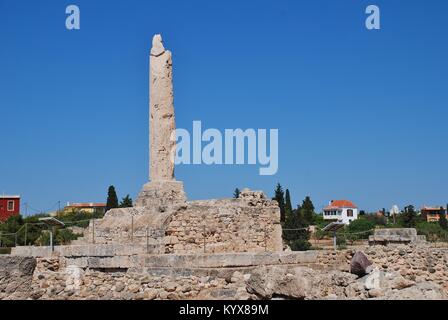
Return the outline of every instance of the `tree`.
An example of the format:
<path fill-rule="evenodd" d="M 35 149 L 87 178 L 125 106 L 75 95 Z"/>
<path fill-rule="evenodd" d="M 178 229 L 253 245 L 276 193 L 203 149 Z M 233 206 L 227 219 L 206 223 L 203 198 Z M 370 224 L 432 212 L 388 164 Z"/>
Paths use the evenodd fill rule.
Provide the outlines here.
<path fill-rule="evenodd" d="M 307 224 L 310 225 L 314 223 L 314 218 L 315 214 L 314 209 L 315 209 L 313 204 L 309 196 L 308 196 L 303 200 L 301 208 L 303 216 L 304 219 Z"/>
<path fill-rule="evenodd" d="M 346 228 L 348 235 L 349 233 L 349 239 L 347 239 L 352 241 L 356 240 L 361 239 L 367 239 L 373 232 L 370 230 L 374 229 L 376 224 L 374 219 L 370 219 L 367 217 L 359 217 L 358 219 L 351 222 L 350 223 Z"/>
<path fill-rule="evenodd" d="M 306 222 L 302 214 L 299 206 L 298 209 L 292 211 L 286 216 L 286 220 L 283 227 L 283 238 L 293 251 L 303 251 L 308 250 L 312 245 L 308 242 L 310 234 L 306 227 Z M 300 228 L 302 230 L 296 230 Z"/>
<path fill-rule="evenodd" d="M 435 241 L 446 240 L 448 236 L 448 232 L 441 227 L 440 224 L 435 223 L 423 221 L 416 224 L 416 228 L 419 235 L 425 235 L 428 241 Z"/>
<path fill-rule="evenodd" d="M 293 210 L 292 207 L 290 195 L 289 189 L 286 189 L 285 196 L 285 214 L 287 218 L 288 213 L 292 213 Z"/>
<path fill-rule="evenodd" d="M 282 186 L 278 183 L 275 190 L 275 195 L 273 199 L 277 201 L 280 208 L 281 220 L 281 222 L 285 222 L 286 219 L 285 214 L 285 207 L 284 192 Z"/>
<path fill-rule="evenodd" d="M 442 206 L 440 209 L 441 213 L 440 214 L 439 223 L 440 227 L 444 230 L 448 230 L 448 222 L 446 216 L 445 210 Z"/>
<path fill-rule="evenodd" d="M 239 198 L 240 192 L 239 188 L 236 188 L 234 191 L 233 196 L 235 199 Z"/>
<path fill-rule="evenodd" d="M 126 194 L 126 198 L 125 196 L 120 203 L 120 208 L 124 208 L 133 207 L 133 202 L 132 197 L 131 199 L 129 193 L 127 196 Z"/>
<path fill-rule="evenodd" d="M 417 215 L 416 213 L 413 205 L 409 205 L 404 208 L 404 211 L 401 216 L 401 223 L 404 227 L 411 228 L 415 227 L 415 226 L 417 222 Z"/>
<path fill-rule="evenodd" d="M 17 233 L 17 243 L 23 243 L 21 239 L 23 232 L 18 233 L 18 232 L 24 224 L 22 215 L 14 215 L 9 217 L 4 223 L 0 224 L 0 233 L 2 234 L 1 241 L 1 245 L 7 247 L 11 247 L 15 246 L 16 240 L 16 235 L 13 234 Z"/>
<path fill-rule="evenodd" d="M 108 194 L 106 207 L 106 211 L 107 211 L 113 208 L 118 208 L 119 204 L 118 203 L 118 199 L 114 186 L 110 185 L 108 189 Z"/>
<path fill-rule="evenodd" d="M 73 240 L 76 240 L 78 237 L 78 235 L 74 234 L 72 230 L 68 229 L 56 229 L 56 233 L 54 236 L 54 238 L 55 244 L 60 245 L 64 245 L 71 244 L 69 243 Z"/>

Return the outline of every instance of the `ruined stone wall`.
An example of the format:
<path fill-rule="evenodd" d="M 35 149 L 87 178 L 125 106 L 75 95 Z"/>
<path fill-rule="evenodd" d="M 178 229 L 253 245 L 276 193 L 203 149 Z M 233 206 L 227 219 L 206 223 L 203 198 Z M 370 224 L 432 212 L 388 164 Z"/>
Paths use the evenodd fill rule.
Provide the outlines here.
<path fill-rule="evenodd" d="M 236 262 L 227 264 L 218 263 L 219 268 L 206 268 L 199 264 L 190 267 L 219 271 L 206 274 L 186 273 L 187 266 L 180 269 L 163 264 L 172 260 L 166 254 L 158 257 L 164 261 L 157 262 L 150 255 L 145 257 L 154 262 L 147 267 L 153 270 L 158 268 L 167 269 L 173 272 L 158 274 L 143 268 L 139 271 L 123 268 L 103 268 L 99 266 L 82 267 L 73 265 L 70 259 L 59 256 L 36 258 L 9 256 L 0 256 L 0 299 L 252 299 L 282 297 L 298 299 L 442 299 L 448 298 L 448 248 L 435 248 L 428 245 L 411 245 L 361 247 L 356 249 L 364 251 L 373 264 L 374 271 L 365 277 L 361 278 L 347 272 L 351 258 L 356 250 L 328 251 L 312 251 L 301 254 L 299 258 L 284 256 L 282 262 L 274 265 L 274 260 L 263 258 L 259 264 L 249 263 L 250 267 L 234 268 Z M 206 255 L 214 262 L 213 255 Z"/>
<path fill-rule="evenodd" d="M 427 281 L 434 282 L 442 286 L 448 294 L 448 248 L 437 248 L 433 247 L 429 244 L 419 244 L 417 245 L 405 245 L 373 246 L 361 247 L 358 249 L 363 251 L 376 268 L 382 271 L 394 271 L 398 272 L 405 278 L 416 282 Z M 349 250 L 334 251 L 332 252 L 324 251 L 319 253 L 317 265 L 324 269 L 335 269 L 347 272 L 350 268 L 350 261 L 356 251 L 351 249 Z"/>
<path fill-rule="evenodd" d="M 250 296 L 246 291 L 243 283 L 228 279 L 205 276 L 154 276 L 143 273 L 137 273 L 108 270 L 86 270 L 73 266 L 64 266 L 64 262 L 58 257 L 52 258 L 37 258 L 37 267 L 32 278 L 29 282 L 29 289 L 26 297 L 32 299 L 55 300 L 141 300 L 166 299 L 170 300 L 183 299 L 246 299 Z"/>
<path fill-rule="evenodd" d="M 164 253 L 187 254 L 212 253 L 237 252 L 261 252 L 265 251 L 278 252 L 283 251 L 282 232 L 280 222 L 280 210 L 276 201 L 268 200 L 261 191 L 251 191 L 246 189 L 242 191 L 238 199 L 207 200 L 186 202 L 185 204 L 171 206 L 122 208 L 109 210 L 104 218 L 91 222 L 89 226 L 84 232 L 85 236 L 71 243 L 76 245 L 97 244 L 146 245 L 149 249 L 148 253 L 160 254 Z"/>
<path fill-rule="evenodd" d="M 173 216 L 166 230 L 165 247 L 165 252 L 178 254 L 189 253 L 200 253 L 245 252 L 282 251 L 280 216 L 278 205 L 273 201 L 262 199 L 247 201 L 243 199 L 228 199 L 190 202 L 187 208 Z"/>
<path fill-rule="evenodd" d="M 0 300 L 5 299 L 26 299 L 30 295 L 32 278 L 36 265 L 36 259 L 31 257 L 4 256 L 0 256 Z"/>

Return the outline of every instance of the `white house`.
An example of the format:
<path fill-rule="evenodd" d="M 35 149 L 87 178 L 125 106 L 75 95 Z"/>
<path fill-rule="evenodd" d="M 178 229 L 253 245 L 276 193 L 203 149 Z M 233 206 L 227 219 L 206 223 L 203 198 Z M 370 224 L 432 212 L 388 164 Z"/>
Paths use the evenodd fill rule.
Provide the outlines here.
<path fill-rule="evenodd" d="M 323 208 L 323 214 L 324 220 L 329 220 L 341 222 L 347 224 L 354 220 L 358 219 L 358 210 L 357 206 L 350 201 L 346 200 L 332 200 L 327 207 Z"/>

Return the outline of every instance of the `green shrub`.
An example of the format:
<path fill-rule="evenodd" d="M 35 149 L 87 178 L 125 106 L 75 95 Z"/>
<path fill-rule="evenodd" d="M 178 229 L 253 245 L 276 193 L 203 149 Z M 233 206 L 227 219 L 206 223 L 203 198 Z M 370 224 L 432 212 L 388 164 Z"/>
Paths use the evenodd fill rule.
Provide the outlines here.
<path fill-rule="evenodd" d="M 361 239 L 368 239 L 369 235 L 370 235 L 374 232 L 369 230 L 374 230 L 376 225 L 375 220 L 369 219 L 364 216 L 363 216 L 353 221 L 346 227 L 344 232 L 347 233 L 347 240 L 353 241 Z"/>
<path fill-rule="evenodd" d="M 428 241 L 439 241 L 444 240 L 444 241 L 448 240 L 448 232 L 441 227 L 438 223 L 428 222 L 419 222 L 416 226 L 417 232 L 421 235 L 425 235 Z"/>
<path fill-rule="evenodd" d="M 7 247 L 0 247 L 0 255 L 4 255 L 12 253 L 11 252 L 11 248 Z"/>

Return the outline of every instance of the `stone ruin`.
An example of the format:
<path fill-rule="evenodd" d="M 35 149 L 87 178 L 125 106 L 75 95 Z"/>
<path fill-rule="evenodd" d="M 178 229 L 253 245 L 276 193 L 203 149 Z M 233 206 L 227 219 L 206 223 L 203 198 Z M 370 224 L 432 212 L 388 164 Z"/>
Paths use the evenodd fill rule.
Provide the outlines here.
<path fill-rule="evenodd" d="M 426 236 L 422 235 L 417 235 L 417 230 L 414 228 L 388 228 L 386 229 L 375 229 L 374 234 L 369 237 L 369 244 L 374 245 L 381 244 L 379 245 L 398 244 L 407 244 L 422 243 L 426 242 Z"/>
<path fill-rule="evenodd" d="M 282 251 L 283 247 L 282 243 L 279 207 L 275 201 L 267 199 L 263 193 L 246 189 L 242 191 L 238 199 L 209 200 L 201 201 L 187 201 L 182 182 L 174 179 L 174 157 L 176 145 L 173 136 L 175 132 L 175 122 L 172 75 L 172 53 L 165 49 L 160 35 L 154 35 L 150 57 L 150 70 L 149 74 L 150 92 L 149 120 L 150 126 L 150 163 L 149 167 L 150 181 L 144 185 L 133 208 L 123 208 L 108 210 L 103 219 L 92 221 L 84 233 L 84 237 L 74 242 L 74 244 L 127 244 L 132 243 L 147 244 L 149 253 L 171 253 L 180 254 L 238 252 Z"/>
<path fill-rule="evenodd" d="M 82 237 L 68 246 L 44 247 L 14 247 L 10 256 L 0 256 L 0 299 L 137 299 L 214 299 L 218 300 L 279 299 L 448 299 L 448 248 L 434 248 L 420 241 L 414 230 L 377 230 L 372 238 L 373 242 L 402 242 L 396 246 L 373 246 L 351 250 L 318 250 L 302 252 L 283 251 L 279 208 L 276 202 L 266 198 L 263 192 L 243 190 L 238 199 L 187 201 L 182 182 L 174 180 L 174 164 L 171 159 L 175 144 L 169 138 L 175 127 L 173 98 L 171 53 L 163 47 L 161 36 L 155 35 L 150 57 L 150 172 L 151 181 L 144 185 L 134 208 L 121 208 L 108 211 L 103 219 L 92 221 Z"/>

